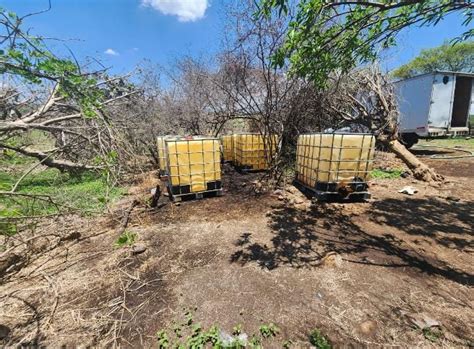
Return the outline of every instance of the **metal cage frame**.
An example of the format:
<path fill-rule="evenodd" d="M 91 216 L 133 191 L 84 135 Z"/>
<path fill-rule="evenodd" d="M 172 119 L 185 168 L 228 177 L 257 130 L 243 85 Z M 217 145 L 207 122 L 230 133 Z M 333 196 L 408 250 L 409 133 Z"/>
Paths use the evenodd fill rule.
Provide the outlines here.
<path fill-rule="evenodd" d="M 220 142 L 218 138 L 208 137 L 202 137 L 184 138 L 165 140 L 166 148 L 167 172 L 167 189 L 171 199 L 178 201 L 177 199 L 186 196 L 192 196 L 195 198 L 202 198 L 204 193 L 214 193 L 217 195 L 222 195 L 222 170 L 220 162 Z M 189 173 L 185 175 L 189 177 L 189 183 L 185 184 L 180 183 L 182 175 L 179 170 L 183 165 L 179 165 L 179 155 L 187 154 Z M 182 142 L 187 142 L 188 146 L 188 150 L 186 153 L 170 152 L 169 147 L 169 143 L 179 143 Z M 189 142 L 202 142 L 201 151 L 194 152 L 190 151 Z M 220 178 L 219 180 L 207 181 L 205 175 L 210 173 L 206 171 L 206 165 L 212 164 L 212 173 L 214 178 Z M 191 162 L 190 158 L 192 154 L 202 154 L 202 163 Z M 204 151 L 204 141 L 213 141 L 212 151 Z M 200 184 L 206 189 L 198 191 L 192 191 L 192 185 Z M 192 173 L 192 167 L 202 165 L 204 171 Z M 205 153 L 212 153 L 212 162 L 206 162 L 204 157 Z M 191 179 L 196 175 L 202 175 L 203 180 L 196 182 Z M 171 166 L 170 159 L 174 155 L 176 159 L 176 164 Z M 178 178 L 178 184 L 173 185 L 173 178 Z M 172 168 L 177 168 L 177 174 L 173 174 Z"/>
<path fill-rule="evenodd" d="M 301 134 L 298 138 L 304 136 L 313 136 L 322 135 L 319 138 L 319 144 L 305 144 L 302 156 L 298 150 L 299 144 L 297 144 L 296 161 L 296 167 L 294 184 L 303 191 L 314 196 L 322 201 L 333 199 L 350 198 L 366 199 L 370 198 L 370 194 L 367 190 L 368 186 L 366 181 L 362 178 L 367 178 L 373 166 L 375 149 L 375 140 L 373 134 L 367 133 L 327 133 L 318 132 Z M 363 136 L 360 147 L 350 149 L 360 149 L 360 155 L 357 159 L 341 160 L 342 150 L 348 148 L 343 146 L 344 142 L 344 136 L 355 136 Z M 352 173 L 356 172 L 350 181 L 343 179 L 344 183 L 352 188 L 353 192 L 349 193 L 345 196 L 341 194 L 339 186 L 341 182 L 340 175 L 344 173 Z M 345 162 L 357 163 L 357 171 L 341 169 L 341 163 Z M 332 135 L 331 145 L 323 145 L 323 136 Z M 325 158 L 321 158 L 322 149 L 331 149 L 329 159 Z M 315 169 L 308 165 L 308 161 L 318 160 L 318 167 Z M 319 167 L 320 162 L 328 162 L 328 170 L 323 170 Z M 328 181 L 319 181 L 321 173 L 327 174 Z M 339 146 L 335 145 L 335 136 L 341 136 Z M 368 147 L 364 147 L 366 137 L 370 137 L 370 142 Z M 368 150 L 367 159 L 362 159 L 363 150 Z M 337 159 L 334 158 L 334 149 L 339 150 L 339 154 Z M 335 162 L 337 165 L 335 170 L 331 170 Z M 307 171 L 299 172 L 300 167 Z M 315 154 L 315 149 L 319 149 L 318 154 Z M 306 183 L 314 183 L 312 186 Z M 310 177 L 306 176 L 309 172 Z M 300 180 L 301 175 L 304 179 Z M 315 176 L 311 176 L 314 172 Z"/>
<path fill-rule="evenodd" d="M 272 138 L 278 136 L 274 134 L 268 135 L 263 135 L 260 133 L 238 133 L 233 135 L 237 138 L 232 138 L 233 143 L 234 159 L 234 164 L 239 170 L 246 171 L 267 171 L 269 163 L 269 159 L 275 155 L 276 151 L 277 143 L 275 139 L 275 149 L 273 149 L 269 155 L 269 151 L 266 146 L 265 142 L 265 138 Z M 242 146 L 244 144 L 239 138 L 239 136 L 259 136 L 260 140 L 258 142 L 254 142 L 254 137 L 252 137 L 252 141 L 250 144 L 258 146 L 263 145 L 263 149 L 251 150 L 244 150 Z M 257 159 L 256 169 L 253 164 L 245 163 L 244 159 L 249 159 Z M 253 156 L 249 157 L 243 155 L 247 152 L 257 152 L 257 156 Z"/>

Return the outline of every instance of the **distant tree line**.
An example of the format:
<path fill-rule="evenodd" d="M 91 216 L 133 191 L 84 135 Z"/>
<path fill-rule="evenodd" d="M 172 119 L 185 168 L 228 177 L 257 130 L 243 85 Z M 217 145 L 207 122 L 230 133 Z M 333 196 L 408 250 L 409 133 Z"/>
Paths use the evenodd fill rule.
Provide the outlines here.
<path fill-rule="evenodd" d="M 441 46 L 433 48 L 421 50 L 420 54 L 408 63 L 401 66 L 393 71 L 392 74 L 394 77 L 403 79 L 415 76 L 420 74 L 438 71 L 469 72 L 468 73 L 474 72 L 474 42 L 472 41 L 456 43 L 446 42 Z"/>

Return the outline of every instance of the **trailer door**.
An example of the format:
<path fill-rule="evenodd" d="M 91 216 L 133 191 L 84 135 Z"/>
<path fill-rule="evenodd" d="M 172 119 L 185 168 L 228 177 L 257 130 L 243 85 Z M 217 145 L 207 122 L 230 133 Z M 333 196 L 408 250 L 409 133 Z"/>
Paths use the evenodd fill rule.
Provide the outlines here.
<path fill-rule="evenodd" d="M 451 123 L 451 127 L 467 127 L 468 122 L 468 118 L 470 107 L 471 101 L 472 81 L 473 79 L 469 77 L 457 76 L 456 80 L 453 106 Z"/>
<path fill-rule="evenodd" d="M 427 124 L 429 115 L 432 90 L 433 76 L 432 74 L 427 74 L 425 75 L 419 76 L 399 81 L 394 83 L 395 89 L 395 93 L 400 116 L 399 119 L 401 133 L 416 133 L 422 136 L 427 136 Z"/>
<path fill-rule="evenodd" d="M 454 92 L 454 85 L 455 83 L 453 74 L 435 74 L 434 76 L 432 93 L 431 98 L 431 102 L 430 113 L 428 123 L 429 127 L 440 128 L 448 128 L 451 118 L 452 104 Z"/>

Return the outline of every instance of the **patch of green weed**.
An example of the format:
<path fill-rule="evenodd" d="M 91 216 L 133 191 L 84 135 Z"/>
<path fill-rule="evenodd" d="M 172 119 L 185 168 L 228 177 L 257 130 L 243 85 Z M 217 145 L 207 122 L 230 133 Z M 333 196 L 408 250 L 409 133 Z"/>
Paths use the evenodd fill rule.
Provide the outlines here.
<path fill-rule="evenodd" d="M 402 173 L 406 172 L 402 169 L 382 170 L 384 169 L 382 169 L 377 168 L 372 170 L 370 174 L 371 178 L 380 179 L 395 179 L 401 177 Z"/>
<path fill-rule="evenodd" d="M 182 321 L 174 321 L 168 329 L 159 330 L 156 335 L 157 339 L 158 348 L 162 349 L 175 348 L 204 348 L 227 349 L 241 349 L 245 348 L 258 349 L 263 347 L 263 342 L 270 337 L 275 337 L 279 331 L 277 327 L 271 323 L 260 326 L 258 334 L 248 336 L 243 333 L 242 324 L 235 325 L 231 336 L 216 326 L 212 326 L 208 329 L 204 328 L 199 324 L 194 322 L 191 311 L 186 311 Z M 284 342 L 289 345 L 288 341 Z"/>
<path fill-rule="evenodd" d="M 109 192 L 105 181 L 99 174 L 91 173 L 86 173 L 80 177 L 73 177 L 66 173 L 61 173 L 55 169 L 47 169 L 36 173 L 32 173 L 25 177 L 20 183 L 16 191 L 17 193 L 22 194 L 43 195 L 51 197 L 54 202 L 58 204 L 58 207 L 51 202 L 46 202 L 18 197 L 14 199 L 6 197 L 6 207 L 11 207 L 27 215 L 53 214 L 57 212 L 59 206 L 66 206 L 84 213 L 88 213 L 99 212 L 103 210 L 108 202 L 114 201 L 122 195 L 124 191 L 122 188 L 112 188 Z M 4 172 L 0 172 L 0 190 L 6 191 L 10 191 L 20 176 L 21 175 L 14 175 Z"/>
<path fill-rule="evenodd" d="M 260 326 L 259 331 L 263 338 L 267 338 L 276 336 L 280 330 L 272 323 L 269 324 Z"/>
<path fill-rule="evenodd" d="M 2 166 L 2 168 L 18 166 L 27 164 L 31 164 L 35 162 L 35 160 L 29 157 L 28 157 L 21 155 L 14 151 L 6 149 L 5 149 L 1 151 L 0 162 L 0 166 Z"/>
<path fill-rule="evenodd" d="M 330 343 L 327 338 L 323 335 L 319 329 L 315 329 L 313 330 L 312 330 L 309 336 L 309 340 L 311 344 L 315 347 L 319 349 L 331 349 L 332 347 Z"/>
<path fill-rule="evenodd" d="M 433 328 L 424 328 L 422 331 L 425 338 L 432 342 L 436 342 L 441 338 L 443 334 L 441 328 L 435 327 L 431 327 Z"/>
<path fill-rule="evenodd" d="M 116 246 L 118 247 L 122 247 L 132 245 L 135 241 L 137 237 L 137 234 L 129 231 L 126 231 L 120 235 L 115 243 Z"/>
<path fill-rule="evenodd" d="M 233 329 L 232 334 L 235 335 L 240 335 L 242 332 L 242 324 L 239 324 L 233 327 Z"/>
<path fill-rule="evenodd" d="M 124 192 L 124 188 L 116 187 L 109 190 L 103 177 L 95 173 L 86 173 L 79 177 L 74 177 L 66 173 L 61 173 L 55 169 L 46 169 L 30 173 L 22 180 L 15 191 L 16 195 L 0 194 L 0 230 L 2 234 L 14 235 L 19 228 L 17 223 L 21 217 L 35 217 L 54 214 L 61 212 L 74 211 L 86 215 L 91 215 L 102 212 L 108 203 L 116 201 Z M 21 172 L 15 173 L 9 168 L 8 172 L 0 170 L 0 191 L 9 192 L 21 176 Z"/>
<path fill-rule="evenodd" d="M 12 188 L 14 181 L 14 180 L 13 176 L 8 173 L 0 171 L 0 191 L 10 191 Z"/>
<path fill-rule="evenodd" d="M 416 145 L 427 146 L 435 146 L 446 147 L 451 148 L 458 147 L 470 150 L 474 150 L 474 138 L 466 139 L 466 137 L 456 137 L 454 138 L 435 139 L 431 140 L 420 140 Z"/>

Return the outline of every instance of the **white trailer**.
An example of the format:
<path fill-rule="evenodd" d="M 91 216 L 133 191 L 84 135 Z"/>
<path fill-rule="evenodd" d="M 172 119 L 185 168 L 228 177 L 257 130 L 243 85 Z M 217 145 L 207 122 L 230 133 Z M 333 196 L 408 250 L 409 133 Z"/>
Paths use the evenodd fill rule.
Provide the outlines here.
<path fill-rule="evenodd" d="M 409 147 L 416 143 L 419 138 L 435 138 L 469 134 L 469 121 L 470 115 L 474 115 L 474 73 L 446 72 L 436 71 L 436 72 L 419 75 L 414 77 L 394 82 L 396 95 L 400 114 L 400 132 L 403 140 Z"/>

